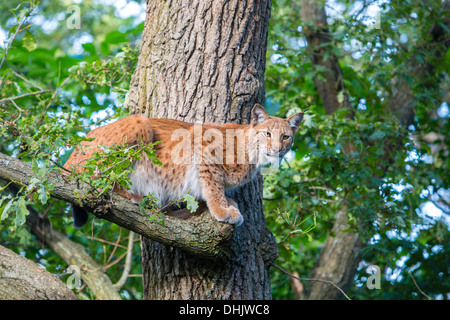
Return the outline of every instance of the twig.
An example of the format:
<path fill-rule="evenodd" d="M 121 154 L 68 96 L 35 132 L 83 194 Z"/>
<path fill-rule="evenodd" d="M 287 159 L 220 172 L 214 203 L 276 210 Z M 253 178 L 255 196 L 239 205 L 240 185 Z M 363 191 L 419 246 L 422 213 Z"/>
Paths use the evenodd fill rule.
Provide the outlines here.
<path fill-rule="evenodd" d="M 114 255 L 115 252 L 120 242 L 121 238 L 122 228 L 120 228 L 119 231 L 119 235 L 114 247 L 106 263 L 107 264 L 109 263 Z"/>
<path fill-rule="evenodd" d="M 50 160 L 51 162 L 58 167 L 68 173 L 72 173 L 73 172 L 67 169 L 66 168 L 55 161 L 51 159 Z"/>
<path fill-rule="evenodd" d="M 21 22 L 19 24 L 14 34 L 11 39 L 10 43 L 8 45 L 5 50 L 5 52 L 1 62 L 0 63 L 0 69 L 2 68 L 3 64 L 5 61 L 9 51 L 17 35 L 20 33 L 22 25 L 25 23 L 29 16 L 25 15 L 25 16 Z M 34 10 L 34 6 L 32 7 L 31 7 L 28 13 L 30 13 Z"/>
<path fill-rule="evenodd" d="M 88 236 L 86 237 L 90 240 L 92 240 L 100 242 L 107 244 L 116 246 L 117 245 L 117 247 L 124 249 L 128 248 L 124 246 L 119 244 L 120 245 L 118 245 L 115 243 L 99 238 L 97 238 L 92 236 Z"/>
<path fill-rule="evenodd" d="M 51 104 L 51 103 L 58 93 L 59 91 L 71 77 L 71 73 L 67 78 L 63 80 L 63 81 L 54 91 L 52 96 L 48 102 L 47 107 L 46 105 L 45 110 L 44 114 L 46 114 Z M 42 118 L 37 122 L 40 123 L 44 118 L 45 117 L 40 117 Z"/>
<path fill-rule="evenodd" d="M 13 75 L 15 75 L 17 77 L 21 78 L 23 80 L 27 83 L 33 86 L 41 91 L 43 91 L 45 90 L 31 81 L 27 79 L 22 75 L 14 71 L 13 70 Z"/>
<path fill-rule="evenodd" d="M 134 232 L 130 231 L 129 235 L 127 253 L 123 272 L 121 278 L 112 286 L 118 290 L 120 290 L 123 286 L 125 284 L 130 272 L 131 268 L 132 261 L 132 257 L 134 242 Z"/>
<path fill-rule="evenodd" d="M 51 92 L 51 90 L 40 90 L 42 91 L 32 92 L 28 93 L 13 97 L 11 97 L 3 99 L 0 100 L 0 103 L 2 103 L 15 100 L 29 96 L 38 95 L 46 93 Z"/>
<path fill-rule="evenodd" d="M 116 166 L 117 166 L 128 160 L 132 161 L 132 158 L 130 157 L 126 157 L 128 158 L 125 158 L 119 162 L 110 166 L 103 171 L 99 173 L 99 175 L 103 175 L 108 171 Z"/>
<path fill-rule="evenodd" d="M 415 279 L 412 274 L 410 270 L 409 272 L 408 272 L 415 285 L 419 292 L 429 300 L 432 300 L 431 297 L 424 293 L 418 285 L 416 281 L 415 280 Z"/>
<path fill-rule="evenodd" d="M 18 118 L 22 117 L 21 116 L 21 114 L 24 110 L 18 106 L 18 104 L 13 100 L 9 101 L 14 105 L 19 112 L 19 116 Z"/>
<path fill-rule="evenodd" d="M 348 297 L 342 289 L 334 283 L 330 281 L 319 279 L 315 279 L 298 277 L 288 272 L 279 266 L 275 264 L 272 265 L 287 275 L 298 280 L 303 281 L 312 281 L 319 282 L 323 283 L 330 284 L 333 286 L 343 294 L 347 300 L 353 300 L 349 297 Z"/>
<path fill-rule="evenodd" d="M 106 270 L 119 262 L 126 256 L 127 252 L 124 253 L 115 260 L 102 268 L 104 269 L 102 270 L 106 271 Z"/>

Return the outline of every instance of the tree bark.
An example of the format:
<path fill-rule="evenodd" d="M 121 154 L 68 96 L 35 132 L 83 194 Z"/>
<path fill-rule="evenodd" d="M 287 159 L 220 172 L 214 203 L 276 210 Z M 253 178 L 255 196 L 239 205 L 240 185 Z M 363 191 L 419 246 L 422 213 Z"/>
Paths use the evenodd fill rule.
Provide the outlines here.
<path fill-rule="evenodd" d="M 0 300 L 77 300 L 76 295 L 59 279 L 29 260 L 0 245 Z"/>
<path fill-rule="evenodd" d="M 131 82 L 128 104 L 131 113 L 141 113 L 147 116 L 169 118 L 190 122 L 243 123 L 249 121 L 251 108 L 257 103 L 264 103 L 264 78 L 268 25 L 271 4 L 269 0 L 228 1 L 224 0 L 202 1 L 155 1 L 147 1 L 147 12 L 139 61 Z M 222 261 L 200 259 L 185 251 L 146 238 L 142 240 L 144 299 L 271 299 L 269 268 L 278 253 L 272 233 L 267 229 L 262 209 L 262 177 L 255 180 L 237 191 L 235 198 L 244 217 L 244 224 L 235 228 L 230 244 L 235 254 Z"/>
<path fill-rule="evenodd" d="M 359 253 L 363 247 L 363 244 L 360 237 L 357 233 L 345 232 L 348 227 L 347 223 L 348 219 L 344 208 L 336 214 L 335 221 L 330 235 L 325 242 L 323 246 L 319 257 L 314 266 L 314 269 L 309 277 L 313 279 L 319 279 L 331 281 L 341 288 L 344 292 L 348 290 L 354 278 L 357 266 L 360 260 Z M 305 293 L 302 299 L 313 300 L 331 300 L 342 299 L 345 297 L 330 284 L 319 282 L 308 283 L 304 286 L 306 287 Z"/>

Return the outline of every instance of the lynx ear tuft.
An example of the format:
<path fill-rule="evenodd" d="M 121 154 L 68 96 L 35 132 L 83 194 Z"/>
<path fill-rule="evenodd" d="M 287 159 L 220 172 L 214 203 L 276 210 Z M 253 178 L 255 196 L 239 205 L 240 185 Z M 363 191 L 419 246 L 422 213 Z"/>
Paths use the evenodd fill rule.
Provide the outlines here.
<path fill-rule="evenodd" d="M 290 126 L 294 133 L 296 133 L 302 120 L 303 120 L 303 116 L 305 111 L 301 112 L 300 112 L 293 115 L 288 118 L 287 119 L 288 122 Z"/>
<path fill-rule="evenodd" d="M 255 104 L 252 110 L 251 115 L 251 123 L 257 125 L 255 124 L 260 124 L 266 120 L 269 116 L 265 109 L 259 104 Z"/>

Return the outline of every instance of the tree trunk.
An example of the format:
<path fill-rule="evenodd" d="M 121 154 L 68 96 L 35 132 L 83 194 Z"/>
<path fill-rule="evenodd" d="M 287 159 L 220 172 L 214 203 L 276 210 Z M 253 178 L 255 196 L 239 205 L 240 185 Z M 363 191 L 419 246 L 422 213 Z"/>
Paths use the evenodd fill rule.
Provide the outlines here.
<path fill-rule="evenodd" d="M 328 237 L 324 244 L 319 257 L 309 278 L 327 280 L 336 283 L 344 292 L 348 290 L 353 280 L 358 263 L 360 260 L 359 253 L 363 247 L 359 234 L 343 231 L 348 228 L 347 223 L 348 219 L 344 210 L 340 210 L 336 215 L 336 219 L 331 232 L 333 235 Z M 308 282 L 306 285 L 305 295 L 301 299 L 316 300 L 331 300 L 342 299 L 345 297 L 330 284 L 319 282 Z"/>
<path fill-rule="evenodd" d="M 228 1 L 224 0 L 165 1 L 149 0 L 147 4 L 147 13 L 138 65 L 131 82 L 128 104 L 131 113 L 141 113 L 147 116 L 169 118 L 191 122 L 242 123 L 249 121 L 251 109 L 255 103 L 264 103 L 264 78 L 268 25 L 271 4 L 269 0 Z M 235 228 L 233 238 L 229 241 L 235 255 L 222 261 L 200 258 L 184 251 L 144 238 L 142 242 L 144 299 L 271 299 L 269 268 L 278 253 L 272 233 L 267 229 L 262 209 L 262 177 L 258 178 L 240 189 L 235 198 L 244 217 L 244 224 Z"/>
<path fill-rule="evenodd" d="M 340 108 L 349 106 L 348 97 L 345 91 L 343 74 L 337 58 L 331 51 L 332 47 L 332 38 L 329 33 L 324 6 L 313 0 L 302 0 L 301 7 L 301 17 L 303 22 L 308 26 L 304 28 L 308 44 L 308 49 L 312 63 L 316 66 L 324 67 L 323 76 L 325 81 L 316 76 L 314 80 L 325 110 L 327 114 L 331 114 Z M 328 237 L 316 262 L 310 278 L 332 281 L 345 291 L 348 289 L 356 271 L 357 264 L 360 259 L 358 255 L 362 248 L 362 244 L 359 234 L 341 231 L 348 228 L 347 223 L 346 207 L 343 203 L 341 210 L 337 213 L 332 232 L 333 236 Z M 308 282 L 305 286 L 305 292 L 302 298 L 310 300 L 331 300 L 343 298 L 342 294 L 329 285 L 322 282 Z M 344 146 L 344 154 L 350 154 L 353 148 L 352 144 L 348 144 Z M 338 97 L 341 91 L 344 99 L 340 102 Z"/>
<path fill-rule="evenodd" d="M 331 50 L 333 45 L 331 36 L 328 29 L 328 25 L 326 19 L 326 15 L 324 7 L 326 1 L 320 2 L 316 0 L 301 0 L 301 10 L 300 15 L 304 25 L 303 29 L 308 43 L 308 49 L 311 61 L 315 68 L 321 67 L 321 77 L 316 75 L 314 79 L 315 84 L 323 105 L 327 114 L 331 114 L 341 107 L 349 107 L 348 95 L 345 92 L 343 73 L 336 56 Z M 342 101 L 339 97 L 339 94 L 342 94 Z"/>
<path fill-rule="evenodd" d="M 62 281 L 46 271 L 31 261 L 19 255 L 4 247 L 0 246 L 0 300 L 77 300 L 76 296 Z"/>

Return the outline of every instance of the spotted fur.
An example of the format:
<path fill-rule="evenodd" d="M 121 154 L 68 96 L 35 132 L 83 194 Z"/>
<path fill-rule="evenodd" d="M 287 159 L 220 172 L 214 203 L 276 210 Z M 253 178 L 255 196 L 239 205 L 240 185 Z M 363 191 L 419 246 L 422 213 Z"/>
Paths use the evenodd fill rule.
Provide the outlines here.
<path fill-rule="evenodd" d="M 146 155 L 133 163 L 134 171 L 130 176 L 132 187 L 131 191 L 117 190 L 118 193 L 138 204 L 145 195 L 153 192 L 163 206 L 188 193 L 200 201 L 206 202 L 210 212 L 216 220 L 238 225 L 244 221 L 235 201 L 225 195 L 225 192 L 246 183 L 255 177 L 262 166 L 279 160 L 291 149 L 295 134 L 303 117 L 303 111 L 285 119 L 269 116 L 262 106 L 256 104 L 252 110 L 251 124 L 241 125 L 231 123 L 223 124 L 207 123 L 199 125 L 168 119 L 146 118 L 141 115 L 132 115 L 91 131 L 86 137 L 95 139 L 90 142 L 85 142 L 72 153 L 65 166 L 68 169 L 82 170 L 82 164 L 86 158 L 91 158 L 94 146 L 126 143 L 131 145 L 138 144 L 141 140 L 145 143 L 160 141 L 154 148 L 163 166 L 158 166 L 149 161 Z M 77 225 L 84 223 L 87 217 L 74 217 Z M 175 133 L 182 133 L 181 138 Z M 85 150 L 84 155 L 79 149 Z"/>

